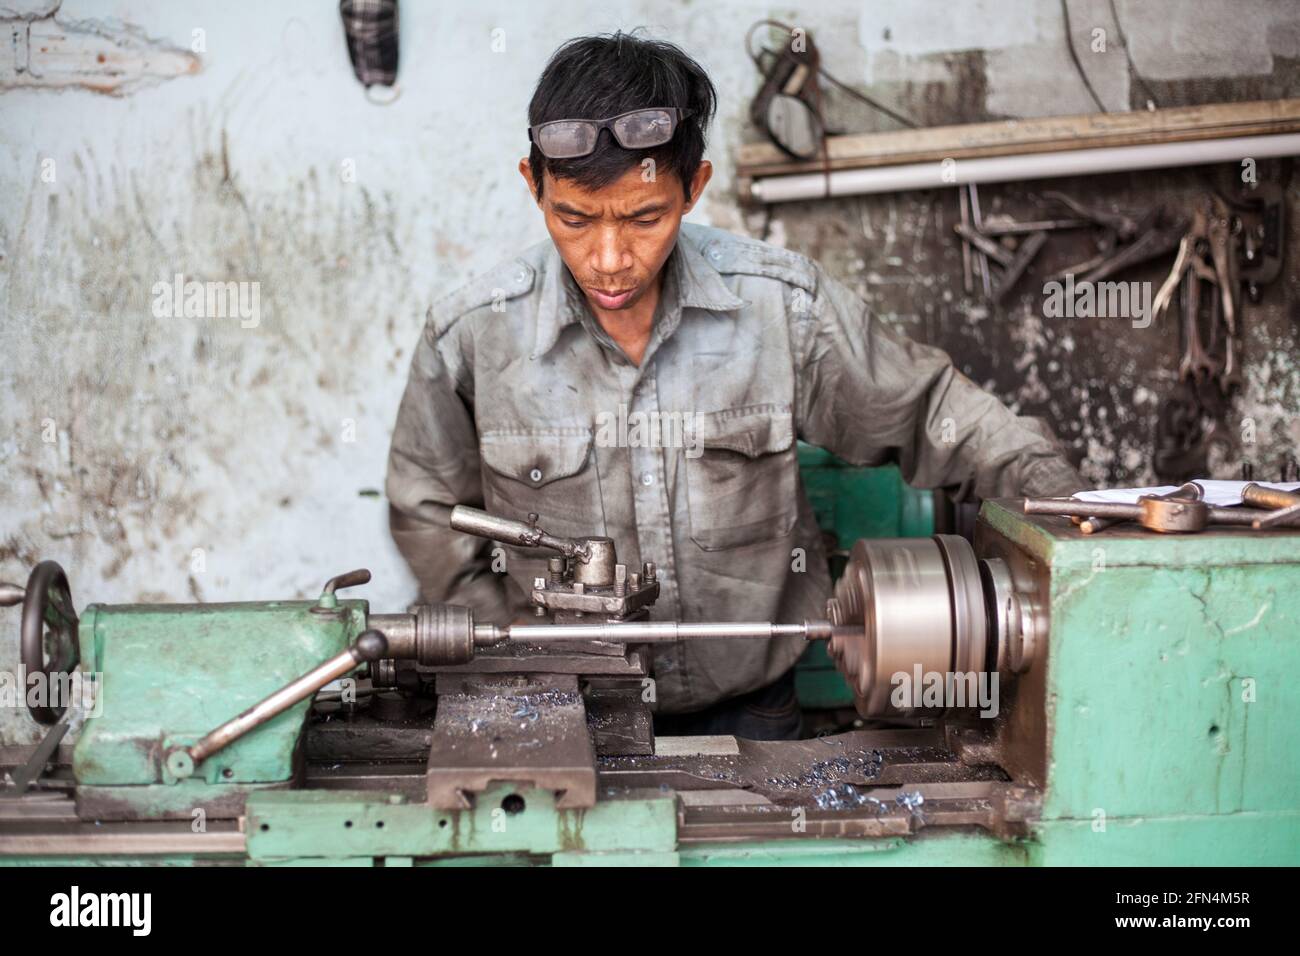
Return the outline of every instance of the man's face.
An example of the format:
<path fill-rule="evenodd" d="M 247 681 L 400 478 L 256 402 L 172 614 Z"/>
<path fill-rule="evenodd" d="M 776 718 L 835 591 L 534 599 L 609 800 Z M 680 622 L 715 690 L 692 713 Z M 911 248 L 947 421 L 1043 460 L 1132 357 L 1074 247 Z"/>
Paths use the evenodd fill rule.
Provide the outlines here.
<path fill-rule="evenodd" d="M 661 175 L 647 181 L 640 166 L 631 168 L 617 182 L 592 191 L 570 180 L 558 179 L 546 172 L 540 205 L 548 231 L 561 256 L 595 311 L 612 312 L 630 309 L 658 284 L 659 273 L 674 246 L 682 217 L 691 210 L 711 175 L 711 165 L 705 160 L 692 179 L 691 201 L 687 203 L 680 179 L 674 174 Z M 526 158 L 519 165 L 533 195 L 537 195 Z"/>

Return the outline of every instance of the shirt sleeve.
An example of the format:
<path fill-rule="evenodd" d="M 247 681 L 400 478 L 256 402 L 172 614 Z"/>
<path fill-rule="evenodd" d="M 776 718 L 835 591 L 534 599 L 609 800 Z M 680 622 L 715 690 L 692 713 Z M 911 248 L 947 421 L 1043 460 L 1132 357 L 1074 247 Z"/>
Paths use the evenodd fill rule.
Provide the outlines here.
<path fill-rule="evenodd" d="M 523 597 L 504 575 L 493 571 L 492 541 L 452 530 L 449 526 L 450 512 L 457 503 L 483 508 L 479 447 L 472 409 L 471 367 L 464 353 L 463 332 L 455 329 L 439 337 L 432 320 L 425 327 L 412 360 L 407 385 L 400 404 L 389 452 L 386 486 L 390 507 L 390 529 L 396 544 L 418 581 L 421 602 L 460 604 L 474 609 L 477 620 L 502 624 L 510 622 Z"/>
<path fill-rule="evenodd" d="M 1018 416 L 956 369 L 946 352 L 916 342 L 878 320 L 858 296 L 817 267 L 817 294 L 803 310 L 790 308 L 797 383 L 796 423 L 802 438 L 858 466 L 897 462 L 906 482 L 921 488 L 947 488 L 956 498 L 1069 495 L 1086 487 L 1048 427 L 1041 420 Z"/>

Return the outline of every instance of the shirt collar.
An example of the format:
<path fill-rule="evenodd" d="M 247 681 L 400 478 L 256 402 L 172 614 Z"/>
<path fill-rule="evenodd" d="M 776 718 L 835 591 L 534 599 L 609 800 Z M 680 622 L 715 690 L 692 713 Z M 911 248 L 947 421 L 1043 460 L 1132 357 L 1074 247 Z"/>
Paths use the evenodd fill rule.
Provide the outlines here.
<path fill-rule="evenodd" d="M 730 291 L 721 275 L 690 242 L 679 233 L 678 240 L 664 267 L 665 273 L 660 306 L 657 314 L 665 326 L 657 330 L 660 340 L 667 338 L 675 329 L 685 307 L 714 312 L 734 311 L 743 307 L 745 302 Z M 541 357 L 553 348 L 564 328 L 581 320 L 588 311 L 585 297 L 566 267 L 553 242 L 547 257 L 546 271 L 537 312 L 537 335 L 534 356 Z"/>

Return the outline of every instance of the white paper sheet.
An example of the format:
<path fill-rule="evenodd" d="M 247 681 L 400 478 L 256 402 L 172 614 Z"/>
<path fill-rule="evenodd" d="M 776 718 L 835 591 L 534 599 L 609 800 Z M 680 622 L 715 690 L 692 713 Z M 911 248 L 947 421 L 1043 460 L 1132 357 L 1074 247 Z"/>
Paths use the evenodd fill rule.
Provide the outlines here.
<path fill-rule="evenodd" d="M 1080 500 L 1099 502 L 1136 503 L 1140 496 L 1166 494 L 1177 489 L 1176 484 L 1141 488 L 1102 489 L 1076 493 L 1073 497 Z M 1195 479 L 1204 490 L 1204 501 L 1208 504 L 1218 506 L 1231 506 L 1242 504 L 1241 492 L 1247 481 Z M 1300 482 L 1287 483 L 1267 482 L 1258 482 L 1261 486 L 1288 491 L 1300 491 Z"/>

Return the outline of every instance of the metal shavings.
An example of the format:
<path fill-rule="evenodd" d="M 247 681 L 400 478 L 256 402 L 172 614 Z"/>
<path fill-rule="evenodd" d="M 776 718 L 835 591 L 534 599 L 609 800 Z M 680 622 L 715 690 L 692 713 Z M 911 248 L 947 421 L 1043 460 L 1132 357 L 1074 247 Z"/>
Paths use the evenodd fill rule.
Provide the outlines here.
<path fill-rule="evenodd" d="M 767 783 L 777 789 L 786 790 L 832 787 L 848 776 L 858 776 L 868 779 L 877 777 L 883 763 L 883 756 L 878 750 L 860 751 L 854 756 L 840 755 L 816 762 L 808 770 L 796 777 L 786 776 L 767 777 Z"/>
<path fill-rule="evenodd" d="M 898 794 L 895 799 L 895 803 L 899 806 L 905 808 L 911 812 L 916 813 L 924 803 L 924 796 L 918 791 L 903 791 Z"/>
<path fill-rule="evenodd" d="M 813 799 L 818 808 L 829 810 L 853 809 L 863 807 L 873 808 L 878 814 L 886 811 L 886 805 L 879 800 L 861 792 L 851 784 L 841 783 L 815 794 Z"/>

